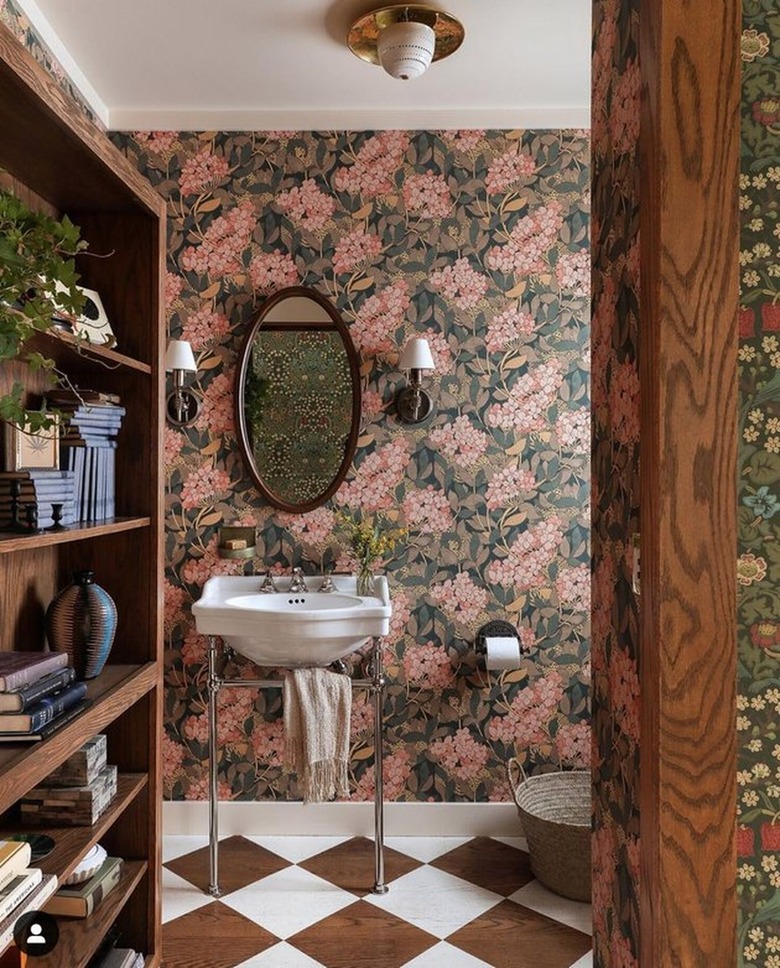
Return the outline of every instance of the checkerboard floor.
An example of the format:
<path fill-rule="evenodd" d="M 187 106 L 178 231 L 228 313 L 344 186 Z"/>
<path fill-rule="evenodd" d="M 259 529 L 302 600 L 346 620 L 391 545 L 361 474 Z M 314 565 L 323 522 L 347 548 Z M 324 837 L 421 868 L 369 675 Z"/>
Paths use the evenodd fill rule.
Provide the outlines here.
<path fill-rule="evenodd" d="M 591 968 L 591 906 L 560 898 L 543 888 L 531 873 L 524 842 L 517 839 L 463 838 L 386 838 L 386 877 L 390 893 L 380 896 L 370 894 L 373 877 L 373 842 L 362 837 L 232 837 L 220 843 L 220 884 L 223 894 L 217 901 L 208 895 L 208 849 L 204 838 L 166 836 L 163 847 L 163 944 L 165 968 L 416 968 Z"/>

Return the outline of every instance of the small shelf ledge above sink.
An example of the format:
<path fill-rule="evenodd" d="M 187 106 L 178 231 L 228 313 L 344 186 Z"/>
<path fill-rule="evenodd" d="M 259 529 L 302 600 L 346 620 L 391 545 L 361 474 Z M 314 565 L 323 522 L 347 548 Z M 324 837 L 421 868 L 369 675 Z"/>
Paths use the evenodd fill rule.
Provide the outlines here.
<path fill-rule="evenodd" d="M 290 577 L 276 579 L 276 592 L 260 593 L 261 578 L 257 576 L 214 576 L 205 583 L 201 597 L 192 607 L 197 630 L 202 634 L 219 636 L 234 650 L 259 665 L 281 667 L 326 666 L 358 649 L 370 638 L 388 634 L 392 608 L 386 576 L 376 576 L 374 597 L 357 595 L 357 579 L 354 575 L 333 577 L 333 592 L 318 591 L 325 581 L 325 576 L 306 576 L 307 591 L 290 591 Z"/>

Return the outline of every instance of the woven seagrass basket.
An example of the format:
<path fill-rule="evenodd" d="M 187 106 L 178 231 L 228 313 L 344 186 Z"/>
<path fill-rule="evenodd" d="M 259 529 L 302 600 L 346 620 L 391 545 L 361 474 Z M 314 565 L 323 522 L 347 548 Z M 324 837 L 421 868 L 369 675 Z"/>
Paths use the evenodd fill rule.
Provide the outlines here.
<path fill-rule="evenodd" d="M 528 777 L 516 759 L 511 759 L 507 765 L 510 783 L 529 851 L 531 868 L 536 878 L 545 886 L 555 893 L 574 900 L 586 902 L 591 901 L 591 777 L 588 771 L 552 772 Z"/>

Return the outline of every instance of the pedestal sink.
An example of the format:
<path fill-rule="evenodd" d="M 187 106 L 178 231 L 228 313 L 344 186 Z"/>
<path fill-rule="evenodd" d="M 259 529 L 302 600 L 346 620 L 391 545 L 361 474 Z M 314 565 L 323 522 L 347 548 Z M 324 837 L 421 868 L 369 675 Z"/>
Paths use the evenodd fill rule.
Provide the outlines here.
<path fill-rule="evenodd" d="M 388 635 L 392 609 L 386 577 L 380 576 L 375 579 L 375 596 L 357 596 L 355 576 L 334 576 L 334 591 L 328 592 L 318 591 L 326 579 L 322 576 L 306 576 L 307 592 L 290 592 L 291 578 L 276 578 L 277 592 L 260 593 L 261 578 L 257 576 L 214 576 L 206 581 L 201 598 L 192 607 L 197 630 L 203 634 L 220 636 L 227 645 L 259 665 L 277 667 L 326 666 L 361 647 L 370 637 Z"/>

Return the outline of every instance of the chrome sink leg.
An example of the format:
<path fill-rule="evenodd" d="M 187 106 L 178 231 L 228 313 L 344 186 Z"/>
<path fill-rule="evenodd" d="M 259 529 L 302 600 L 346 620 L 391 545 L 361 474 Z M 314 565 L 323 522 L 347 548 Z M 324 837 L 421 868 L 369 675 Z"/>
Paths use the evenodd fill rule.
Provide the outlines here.
<path fill-rule="evenodd" d="M 385 883 L 383 789 L 383 715 L 385 679 L 383 670 L 382 647 L 382 638 L 375 637 L 372 660 L 372 687 L 374 702 L 375 789 L 375 883 L 371 892 L 378 895 L 386 894 L 389 889 Z"/>
<path fill-rule="evenodd" d="M 208 722 L 209 754 L 209 832 L 210 866 L 208 891 L 211 896 L 218 898 L 221 894 L 218 884 L 218 759 L 217 736 L 217 706 L 220 681 L 216 671 L 217 653 L 217 641 L 215 635 L 208 638 L 208 683 L 209 705 Z"/>

